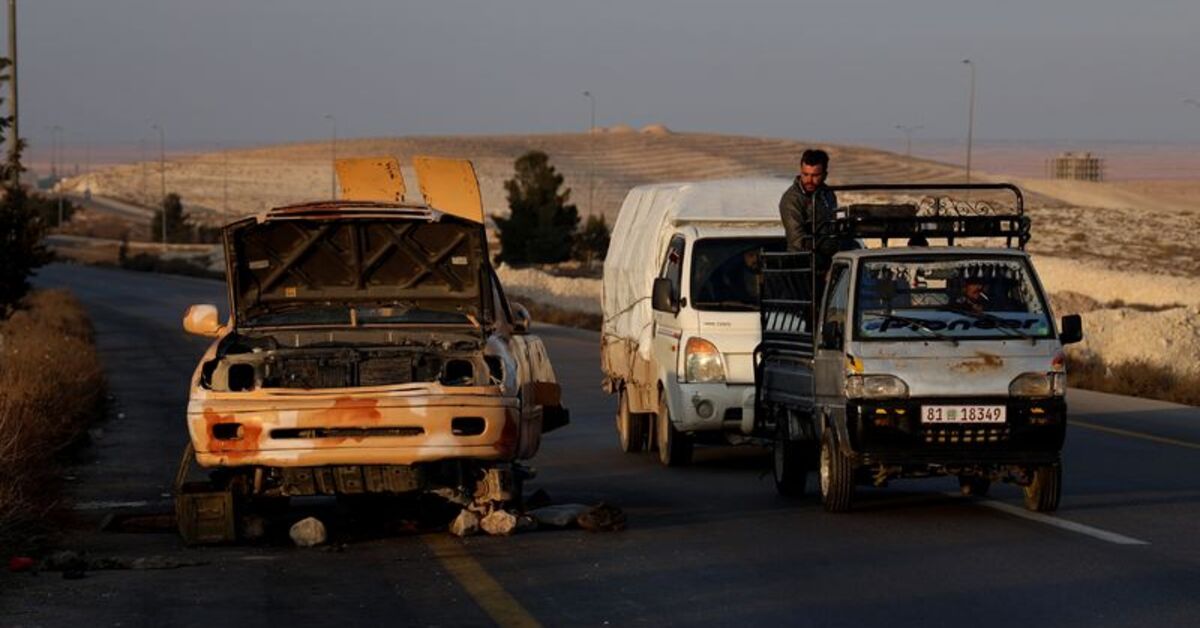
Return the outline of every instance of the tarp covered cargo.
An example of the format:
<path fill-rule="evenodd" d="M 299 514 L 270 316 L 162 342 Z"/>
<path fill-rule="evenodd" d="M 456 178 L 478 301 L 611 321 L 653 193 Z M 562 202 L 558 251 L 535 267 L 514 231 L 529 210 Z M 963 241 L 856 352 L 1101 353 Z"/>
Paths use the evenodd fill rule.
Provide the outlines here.
<path fill-rule="evenodd" d="M 643 359 L 649 359 L 653 334 L 651 299 L 653 281 L 659 272 L 663 255 L 676 225 L 749 225 L 780 224 L 778 201 L 793 181 L 781 178 L 748 178 L 640 186 L 631 190 L 625 198 L 613 229 L 610 246 L 605 261 L 602 288 L 603 329 L 604 343 L 619 342 L 630 344 Z"/>

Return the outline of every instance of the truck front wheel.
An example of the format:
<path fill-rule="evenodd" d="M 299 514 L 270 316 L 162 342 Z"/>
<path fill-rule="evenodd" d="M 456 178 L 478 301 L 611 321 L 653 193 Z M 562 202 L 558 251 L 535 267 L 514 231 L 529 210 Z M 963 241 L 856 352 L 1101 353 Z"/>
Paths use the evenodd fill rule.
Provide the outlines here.
<path fill-rule="evenodd" d="M 850 511 L 855 487 L 853 463 L 850 459 L 839 451 L 833 436 L 833 429 L 826 429 L 822 440 L 819 458 L 820 493 L 823 506 L 827 512 L 836 513 Z"/>
<path fill-rule="evenodd" d="M 690 437 L 674 428 L 671 420 L 665 392 L 660 391 L 655 429 L 659 460 L 665 466 L 671 467 L 687 465 L 692 461 L 693 445 Z"/>
<path fill-rule="evenodd" d="M 647 421 L 646 415 L 631 412 L 629 406 L 628 392 L 623 387 L 618 394 L 618 411 L 616 417 L 616 423 L 621 450 L 626 453 L 634 453 L 642 451 L 645 445 Z"/>
<path fill-rule="evenodd" d="M 1036 512 L 1052 512 L 1057 510 L 1061 498 L 1062 482 L 1062 468 L 1061 463 L 1055 463 L 1037 468 L 1033 473 L 1029 484 L 1023 488 L 1025 506 L 1028 510 Z"/>
<path fill-rule="evenodd" d="M 790 420 L 786 413 L 777 418 L 776 436 L 773 445 L 773 467 L 775 484 L 778 494 L 789 497 L 800 497 L 804 495 L 806 487 L 808 461 L 805 455 L 805 443 L 793 441 L 790 436 Z"/>

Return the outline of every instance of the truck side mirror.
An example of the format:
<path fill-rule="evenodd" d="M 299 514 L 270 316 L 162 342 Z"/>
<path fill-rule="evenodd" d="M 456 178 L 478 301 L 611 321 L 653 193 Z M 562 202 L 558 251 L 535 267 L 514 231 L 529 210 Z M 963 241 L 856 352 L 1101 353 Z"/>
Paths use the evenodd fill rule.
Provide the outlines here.
<path fill-rule="evenodd" d="M 532 325 L 532 318 L 527 308 L 523 305 L 519 303 L 512 303 L 510 307 L 512 311 L 514 332 L 518 334 L 528 333 Z"/>
<path fill-rule="evenodd" d="M 822 348 L 835 349 L 841 349 L 843 345 L 843 327 L 840 321 L 826 321 L 823 325 L 821 331 L 821 344 Z"/>
<path fill-rule="evenodd" d="M 1081 316 L 1077 314 L 1064 316 L 1061 320 L 1060 342 L 1064 345 L 1078 343 L 1083 339 L 1082 324 Z"/>
<path fill-rule="evenodd" d="M 661 277 L 654 280 L 652 292 L 652 308 L 657 311 L 668 312 L 677 315 L 680 309 L 680 304 L 678 299 L 674 292 L 673 284 L 669 278 Z"/>

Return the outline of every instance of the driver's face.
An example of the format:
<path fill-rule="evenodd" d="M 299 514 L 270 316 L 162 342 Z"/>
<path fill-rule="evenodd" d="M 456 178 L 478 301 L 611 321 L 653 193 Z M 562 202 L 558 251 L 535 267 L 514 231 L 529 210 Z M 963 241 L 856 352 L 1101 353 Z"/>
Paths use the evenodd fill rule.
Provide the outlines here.
<path fill-rule="evenodd" d="M 972 283 L 974 282 L 965 284 L 964 289 L 964 295 L 966 299 L 972 302 L 976 302 L 980 300 L 984 290 L 984 287 L 982 283 Z"/>
<path fill-rule="evenodd" d="M 826 176 L 826 167 L 822 165 L 811 165 L 802 163 L 800 167 L 800 180 L 802 188 L 806 193 L 812 193 L 825 182 Z"/>

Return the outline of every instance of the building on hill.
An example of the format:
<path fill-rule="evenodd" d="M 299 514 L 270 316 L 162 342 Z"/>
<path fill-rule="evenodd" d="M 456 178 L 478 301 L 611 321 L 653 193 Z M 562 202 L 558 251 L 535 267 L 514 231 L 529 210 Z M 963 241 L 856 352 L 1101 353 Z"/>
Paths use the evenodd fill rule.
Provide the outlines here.
<path fill-rule="evenodd" d="M 1102 181 L 1104 177 L 1104 159 L 1092 155 L 1090 152 L 1077 153 L 1071 152 L 1064 152 L 1047 161 L 1047 176 L 1052 179 L 1065 180 Z"/>

